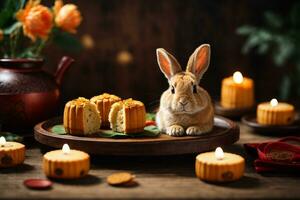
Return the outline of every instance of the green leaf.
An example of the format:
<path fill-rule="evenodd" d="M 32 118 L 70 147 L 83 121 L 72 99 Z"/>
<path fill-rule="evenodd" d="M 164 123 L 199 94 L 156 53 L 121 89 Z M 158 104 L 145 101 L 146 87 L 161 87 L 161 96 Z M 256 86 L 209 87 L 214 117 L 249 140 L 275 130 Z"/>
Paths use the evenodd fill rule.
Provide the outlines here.
<path fill-rule="evenodd" d="M 276 40 L 277 46 L 276 50 L 275 48 L 274 50 L 273 57 L 274 63 L 278 66 L 282 66 L 293 54 L 295 48 L 294 45 L 290 39 L 290 38 L 283 36 L 277 36 L 275 42 Z"/>
<path fill-rule="evenodd" d="M 152 126 L 147 126 L 145 127 L 143 132 L 139 133 L 128 134 L 115 132 L 111 130 L 101 130 L 101 132 L 97 133 L 98 136 L 108 138 L 133 138 L 150 137 L 155 137 L 159 136 L 160 132 L 156 126 L 150 125 Z"/>
<path fill-rule="evenodd" d="M 3 7 L 0 12 L 0 28 L 3 29 L 11 24 L 15 22 L 15 18 L 14 17 L 15 13 L 19 10 L 20 6 L 23 3 L 15 0 L 5 0 L 4 6 Z M 23 1 L 25 0 L 21 0 Z"/>
<path fill-rule="evenodd" d="M 51 128 L 51 132 L 59 135 L 63 135 L 67 133 L 66 132 L 64 126 L 61 124 L 57 125 L 56 125 Z"/>
<path fill-rule="evenodd" d="M 155 137 L 159 136 L 160 132 L 156 126 L 150 125 L 152 126 L 147 126 L 145 127 L 143 132 L 139 133 L 129 134 L 121 133 L 110 130 L 102 130 L 98 133 L 96 133 L 97 136 L 107 138 L 131 138 L 150 137 Z M 68 133 L 65 132 L 64 126 L 61 124 L 60 124 L 52 127 L 50 130 L 52 133 L 60 135 L 64 135 Z"/>
<path fill-rule="evenodd" d="M 251 34 L 247 39 L 243 48 L 242 47 L 242 51 L 245 55 L 247 53 L 253 48 L 260 44 L 260 39 L 257 34 Z"/>
<path fill-rule="evenodd" d="M 248 25 L 244 25 L 244 26 L 239 27 L 236 32 L 238 33 L 236 34 L 243 35 L 249 35 L 256 31 L 256 28 L 252 26 Z"/>
<path fill-rule="evenodd" d="M 147 113 L 146 116 L 146 120 L 148 120 L 155 121 L 156 117 L 156 114 L 154 113 Z"/>
<path fill-rule="evenodd" d="M 150 126 L 146 126 L 144 129 L 144 131 L 145 131 L 147 135 L 151 135 L 156 136 L 160 134 L 160 132 L 157 126 L 151 125 Z"/>
<path fill-rule="evenodd" d="M 13 133 L 9 132 L 0 132 L 0 138 L 1 136 L 5 137 L 6 141 L 10 141 L 21 142 L 23 141 L 23 137 Z"/>
<path fill-rule="evenodd" d="M 17 22 L 13 24 L 9 27 L 4 29 L 4 34 L 10 35 L 12 33 L 22 26 L 21 22 Z"/>

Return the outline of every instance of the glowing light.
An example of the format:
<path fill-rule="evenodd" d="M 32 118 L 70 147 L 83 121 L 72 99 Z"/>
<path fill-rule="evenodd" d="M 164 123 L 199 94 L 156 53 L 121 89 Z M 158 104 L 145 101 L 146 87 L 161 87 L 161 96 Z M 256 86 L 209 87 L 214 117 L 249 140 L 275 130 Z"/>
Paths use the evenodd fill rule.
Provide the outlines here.
<path fill-rule="evenodd" d="M 215 151 L 215 156 L 217 160 L 221 160 L 224 159 L 224 153 L 221 147 L 217 147 Z"/>
<path fill-rule="evenodd" d="M 238 71 L 234 73 L 233 76 L 233 81 L 238 84 L 242 83 L 243 81 L 243 76 L 241 72 Z"/>
<path fill-rule="evenodd" d="M 66 154 L 70 154 L 70 150 L 71 152 L 69 145 L 68 144 L 64 144 L 62 148 L 63 153 Z"/>
<path fill-rule="evenodd" d="M 270 103 L 272 107 L 274 107 L 278 105 L 278 103 L 277 98 L 276 100 L 275 98 L 271 100 Z"/>
<path fill-rule="evenodd" d="M 1 136 L 0 139 L 0 145 L 1 147 L 5 146 L 6 142 L 6 141 L 5 137 Z"/>

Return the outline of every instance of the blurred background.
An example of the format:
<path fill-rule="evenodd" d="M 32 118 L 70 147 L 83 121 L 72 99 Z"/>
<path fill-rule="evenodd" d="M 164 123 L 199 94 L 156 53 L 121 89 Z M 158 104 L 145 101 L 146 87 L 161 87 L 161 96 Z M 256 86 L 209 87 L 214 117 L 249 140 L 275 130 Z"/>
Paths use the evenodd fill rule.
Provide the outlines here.
<path fill-rule="evenodd" d="M 255 82 L 256 96 L 257 102 L 268 100 L 274 97 L 295 103 L 299 102 L 300 90 L 299 86 L 300 72 L 300 66 L 297 59 L 297 43 L 300 36 L 297 32 L 300 19 L 297 1 L 267 0 L 242 0 L 238 1 L 230 0 L 162 0 L 158 1 L 148 0 L 76 0 L 64 2 L 71 2 L 77 4 L 83 15 L 83 20 L 76 36 L 82 44 L 71 48 L 70 52 L 52 45 L 44 51 L 46 60 L 45 69 L 51 72 L 55 71 L 57 62 L 64 54 L 73 57 L 76 61 L 67 73 L 63 82 L 61 108 L 65 102 L 79 96 L 90 97 L 105 92 L 113 93 L 125 98 L 130 97 L 141 100 L 148 106 L 152 106 L 158 103 L 161 93 L 168 88 L 167 80 L 160 71 L 156 61 L 155 48 L 163 47 L 175 56 L 184 68 L 191 53 L 202 43 L 210 43 L 212 50 L 212 55 L 210 67 L 199 84 L 210 93 L 214 100 L 218 100 L 220 93 L 221 80 L 225 77 L 232 75 L 237 70 L 242 72 L 244 76 L 253 78 Z M 52 5 L 54 1 L 45 1 Z M 63 41 L 67 47 L 69 41 Z"/>

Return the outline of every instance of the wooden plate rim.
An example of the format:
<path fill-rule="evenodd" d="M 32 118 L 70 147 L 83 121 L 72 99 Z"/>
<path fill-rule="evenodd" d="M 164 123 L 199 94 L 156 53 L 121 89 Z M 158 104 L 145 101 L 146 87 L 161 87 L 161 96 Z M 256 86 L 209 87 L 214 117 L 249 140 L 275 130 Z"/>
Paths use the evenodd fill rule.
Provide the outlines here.
<path fill-rule="evenodd" d="M 254 106 L 247 108 L 240 108 L 234 109 L 226 108 L 222 107 L 219 101 L 218 101 L 214 103 L 215 111 L 215 112 L 217 115 L 221 115 L 227 117 L 240 117 L 244 115 L 245 114 L 250 113 L 254 111 L 256 106 Z"/>
<path fill-rule="evenodd" d="M 270 130 L 274 131 L 274 130 L 278 131 L 282 131 L 286 130 L 288 131 L 292 130 L 293 131 L 300 130 L 300 124 L 295 124 L 296 123 L 289 125 L 263 125 L 259 124 L 256 120 L 256 118 L 255 114 L 251 114 L 242 117 L 242 123 L 246 124 L 248 126 L 257 130 L 266 131 Z M 299 123 L 299 119 L 296 119 L 298 122 Z M 297 114 L 299 118 L 299 113 L 297 113 Z"/>
<path fill-rule="evenodd" d="M 45 129 L 58 123 L 62 123 L 62 118 L 60 117 L 53 118 L 42 122 L 38 124 L 34 127 L 35 139 L 42 144 L 56 148 L 61 148 L 63 143 L 67 143 L 77 149 L 87 151 L 87 152 L 102 155 L 174 155 L 190 153 L 195 153 L 206 150 L 210 150 L 218 146 L 235 143 L 239 138 L 239 126 L 231 120 L 219 116 L 215 116 L 216 124 L 221 127 L 227 130 L 222 131 L 217 135 L 209 135 L 209 134 L 196 137 L 189 136 L 179 137 L 173 137 L 165 135 L 157 138 L 131 138 L 127 139 L 101 138 L 94 138 L 65 135 L 59 135 L 51 133 Z M 201 146 L 200 144 L 208 141 L 211 141 L 211 145 L 206 148 Z M 179 150 L 171 151 L 176 145 L 180 146 Z M 143 152 L 135 152 L 132 148 L 140 149 Z M 160 150 L 156 152 L 155 147 L 160 148 Z M 151 151 L 147 152 L 147 148 L 151 149 Z M 189 147 L 185 145 L 190 144 Z M 94 149 L 90 146 L 96 147 Z M 117 147 L 119 149 L 112 149 Z"/>

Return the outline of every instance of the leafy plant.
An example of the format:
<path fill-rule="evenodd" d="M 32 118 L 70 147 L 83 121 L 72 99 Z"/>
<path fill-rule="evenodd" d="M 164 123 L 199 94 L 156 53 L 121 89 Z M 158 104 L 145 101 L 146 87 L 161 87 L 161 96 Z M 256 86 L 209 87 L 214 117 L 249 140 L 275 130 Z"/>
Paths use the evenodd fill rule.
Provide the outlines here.
<path fill-rule="evenodd" d="M 49 8 L 40 4 L 40 0 L 4 0 L 2 9 L 0 11 L 0 57 L 5 58 L 37 58 L 41 57 L 41 53 L 43 48 L 52 42 L 56 43 L 65 50 L 74 51 L 80 51 L 82 48 L 81 43 L 71 34 L 76 32 L 76 29 L 79 25 L 81 21 L 81 15 L 77 8 L 74 4 L 66 4 L 65 6 L 61 0 L 56 0 L 55 5 L 51 8 Z"/>
<path fill-rule="evenodd" d="M 237 34 L 248 37 L 241 51 L 246 54 L 251 50 L 255 50 L 258 54 L 263 55 L 270 54 L 275 65 L 281 67 L 289 68 L 283 76 L 281 86 L 279 89 L 281 99 L 290 99 L 294 93 L 298 97 L 300 97 L 300 24 L 300 3 L 295 3 L 287 16 L 284 17 L 270 11 L 266 11 L 263 16 L 264 26 L 258 27 L 247 25 L 242 26 L 237 29 Z"/>

